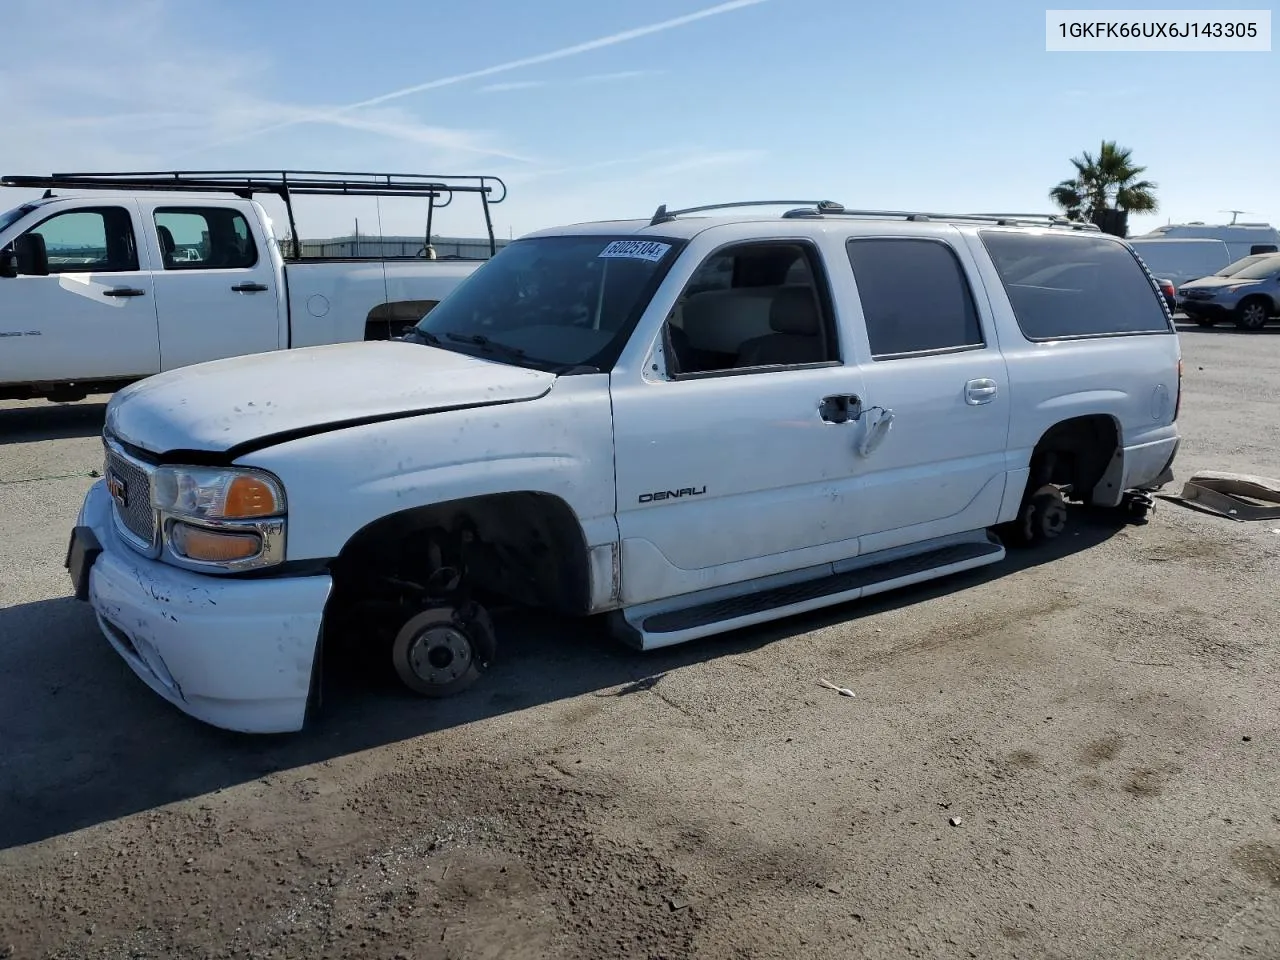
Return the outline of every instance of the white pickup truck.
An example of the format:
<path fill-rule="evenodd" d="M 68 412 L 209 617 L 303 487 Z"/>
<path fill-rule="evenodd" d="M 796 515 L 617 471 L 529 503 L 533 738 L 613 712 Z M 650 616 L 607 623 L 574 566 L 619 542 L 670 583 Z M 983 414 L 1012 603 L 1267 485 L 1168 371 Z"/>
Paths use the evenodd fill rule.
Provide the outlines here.
<path fill-rule="evenodd" d="M 66 557 L 76 595 L 90 603 L 108 640 L 155 693 L 210 724 L 253 733 L 300 729 L 316 701 L 326 646 L 354 642 L 389 659 L 407 686 L 429 697 L 470 686 L 494 660 L 493 602 L 534 605 L 573 615 L 603 614 L 623 641 L 650 650 L 1001 561 L 1007 539 L 1030 544 L 1058 536 L 1068 519 L 1067 500 L 1145 513 L 1151 491 L 1172 480 L 1181 386 L 1180 342 L 1154 280 L 1124 241 L 1048 218 L 852 211 L 824 202 L 773 215 L 661 210 L 650 220 L 579 225 L 540 232 L 512 242 L 400 341 L 338 345 L 219 361 L 161 375 L 116 394 L 106 411 L 104 477 L 87 493 Z"/>
<path fill-rule="evenodd" d="M 3 177 L 6 186 L 46 188 L 48 195 L 0 214 L 0 399 L 43 397 L 64 402 L 111 391 L 147 376 L 200 362 L 274 350 L 391 337 L 419 320 L 483 262 L 419 258 L 298 258 L 295 246 L 278 241 L 266 211 L 253 197 L 267 192 L 284 199 L 292 237 L 297 237 L 292 198 L 303 195 L 412 197 L 425 200 L 429 237 L 435 207 L 447 205 L 455 192 L 481 197 L 492 253 L 495 246 L 488 206 L 505 198 L 505 184 L 493 177 L 455 178 L 370 174 L 217 172 L 198 174 L 63 174 L 50 177 Z"/>

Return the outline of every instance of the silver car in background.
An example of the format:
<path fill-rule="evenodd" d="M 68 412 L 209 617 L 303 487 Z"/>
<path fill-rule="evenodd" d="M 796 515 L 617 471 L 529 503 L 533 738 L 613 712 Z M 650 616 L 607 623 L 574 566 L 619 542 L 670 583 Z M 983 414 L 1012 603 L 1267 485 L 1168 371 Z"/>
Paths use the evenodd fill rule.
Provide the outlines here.
<path fill-rule="evenodd" d="M 1241 329 L 1258 330 L 1274 319 L 1280 318 L 1280 253 L 1244 258 L 1255 261 L 1225 276 L 1215 275 L 1182 285 L 1177 292 L 1182 311 L 1199 326 L 1210 327 L 1223 320 L 1231 320 Z"/>

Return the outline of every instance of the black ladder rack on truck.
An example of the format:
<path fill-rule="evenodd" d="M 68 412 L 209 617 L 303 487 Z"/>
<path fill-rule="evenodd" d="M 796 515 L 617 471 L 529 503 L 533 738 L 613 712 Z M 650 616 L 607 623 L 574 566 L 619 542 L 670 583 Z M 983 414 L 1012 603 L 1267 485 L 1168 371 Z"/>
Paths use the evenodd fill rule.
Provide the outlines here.
<path fill-rule="evenodd" d="M 21 188 L 78 191 L 88 190 L 229 193 L 246 200 L 263 193 L 280 197 L 286 207 L 295 260 L 302 255 L 291 197 L 306 195 L 336 196 L 417 197 L 428 199 L 426 242 L 430 246 L 434 212 L 451 204 L 454 193 L 478 194 L 483 209 L 491 256 L 497 252 L 490 207 L 505 200 L 508 188 L 500 178 L 486 175 L 447 176 L 316 171 L 229 171 L 187 171 L 96 173 L 59 173 L 46 176 L 0 176 L 0 185 Z"/>

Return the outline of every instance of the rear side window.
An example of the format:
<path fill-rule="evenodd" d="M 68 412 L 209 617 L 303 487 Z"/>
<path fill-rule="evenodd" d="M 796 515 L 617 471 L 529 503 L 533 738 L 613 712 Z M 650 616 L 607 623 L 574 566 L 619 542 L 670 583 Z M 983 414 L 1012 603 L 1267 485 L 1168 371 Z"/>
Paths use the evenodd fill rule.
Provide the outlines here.
<path fill-rule="evenodd" d="M 254 267 L 259 257 L 246 218 L 236 209 L 217 207 L 181 207 L 177 208 L 160 208 L 155 211 L 155 221 L 165 270 L 233 269 Z"/>
<path fill-rule="evenodd" d="M 972 293 L 954 251 L 945 242 L 913 238 L 859 238 L 848 241 L 847 250 L 864 314 L 871 352 L 877 361 L 918 354 L 981 347 L 984 342 Z"/>
<path fill-rule="evenodd" d="M 1024 336 L 1033 341 L 1173 332 L 1162 298 L 1145 269 L 1131 251 L 1117 241 L 1094 235 L 1049 235 L 980 230 L 980 238 L 992 259 Z"/>

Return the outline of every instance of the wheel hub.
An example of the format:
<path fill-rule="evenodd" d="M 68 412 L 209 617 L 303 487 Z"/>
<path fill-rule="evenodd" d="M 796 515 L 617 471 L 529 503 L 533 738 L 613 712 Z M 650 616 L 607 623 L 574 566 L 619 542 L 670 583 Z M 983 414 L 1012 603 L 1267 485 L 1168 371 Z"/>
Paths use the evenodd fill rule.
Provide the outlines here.
<path fill-rule="evenodd" d="M 454 627 L 445 625 L 434 625 L 422 631 L 415 639 L 409 652 L 408 660 L 415 674 L 427 683 L 444 685 L 453 682 L 467 670 L 471 663 L 472 654 L 470 641 L 463 632 Z"/>
<path fill-rule="evenodd" d="M 1042 524 L 1046 533 L 1055 536 L 1060 533 L 1065 527 L 1067 517 L 1065 508 L 1059 503 L 1055 503 L 1046 506 L 1043 513 Z"/>

